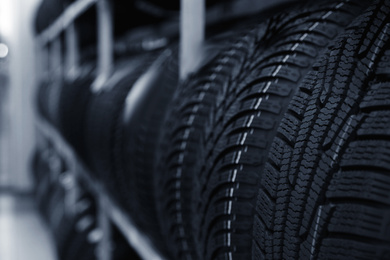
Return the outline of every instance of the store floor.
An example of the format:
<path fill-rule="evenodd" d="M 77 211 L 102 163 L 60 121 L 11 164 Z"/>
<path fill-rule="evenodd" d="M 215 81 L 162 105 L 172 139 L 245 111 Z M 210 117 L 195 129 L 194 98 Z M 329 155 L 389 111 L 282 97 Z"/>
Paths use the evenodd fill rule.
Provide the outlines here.
<path fill-rule="evenodd" d="M 22 194 L 16 195 L 9 192 L 2 192 L 0 195 L 0 260 L 56 260 L 54 249 L 53 242 L 50 238 L 50 235 L 42 220 L 38 214 L 35 204 L 31 196 Z"/>

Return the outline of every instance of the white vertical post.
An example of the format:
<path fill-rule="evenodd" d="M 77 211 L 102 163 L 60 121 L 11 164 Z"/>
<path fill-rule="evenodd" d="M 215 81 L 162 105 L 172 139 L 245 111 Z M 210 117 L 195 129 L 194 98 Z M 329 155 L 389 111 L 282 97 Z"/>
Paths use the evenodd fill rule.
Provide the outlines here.
<path fill-rule="evenodd" d="M 202 47 L 205 35 L 205 0 L 181 0 L 181 12 L 180 35 L 180 79 L 183 80 L 191 73 L 195 72 L 196 69 L 201 61 L 202 57 Z"/>
<path fill-rule="evenodd" d="M 51 71 L 56 81 L 57 80 L 63 75 L 61 75 L 62 71 L 62 48 L 61 39 L 62 38 L 58 37 L 54 39 L 50 47 L 50 64 L 49 64 Z"/>
<path fill-rule="evenodd" d="M 113 21 L 112 8 L 109 0 L 98 0 L 97 5 L 98 45 L 98 75 L 96 79 L 92 85 L 92 91 L 97 92 L 101 90 L 104 84 L 109 77 L 112 71 L 113 63 Z"/>
<path fill-rule="evenodd" d="M 66 45 L 65 67 L 65 71 L 67 79 L 73 79 L 77 77 L 78 68 L 79 62 L 79 54 L 78 37 L 75 24 L 73 21 L 66 29 L 65 33 Z"/>
<path fill-rule="evenodd" d="M 104 202 L 105 204 L 105 199 L 101 197 L 106 195 L 104 194 L 99 194 L 98 197 L 98 225 L 102 232 L 102 238 L 99 243 L 98 247 L 97 258 L 99 260 L 111 260 L 112 258 L 111 236 L 111 223 L 107 212 L 105 212 L 106 208 Z"/>

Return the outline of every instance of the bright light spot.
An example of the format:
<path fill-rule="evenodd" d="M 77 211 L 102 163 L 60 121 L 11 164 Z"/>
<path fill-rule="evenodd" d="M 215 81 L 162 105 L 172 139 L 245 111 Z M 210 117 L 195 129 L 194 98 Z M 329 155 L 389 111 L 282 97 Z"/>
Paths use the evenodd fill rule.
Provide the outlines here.
<path fill-rule="evenodd" d="M 0 43 L 0 58 L 4 58 L 8 55 L 9 49 L 8 51 L 8 46 L 6 44 L 2 43 Z"/>
<path fill-rule="evenodd" d="M 15 11 L 14 13 L 16 3 L 21 1 L 4 0 L 0 0 L 0 31 L 1 37 L 7 38 L 9 40 L 15 37 L 15 32 L 17 27 L 16 23 L 19 22 L 20 19 L 15 18 Z"/>

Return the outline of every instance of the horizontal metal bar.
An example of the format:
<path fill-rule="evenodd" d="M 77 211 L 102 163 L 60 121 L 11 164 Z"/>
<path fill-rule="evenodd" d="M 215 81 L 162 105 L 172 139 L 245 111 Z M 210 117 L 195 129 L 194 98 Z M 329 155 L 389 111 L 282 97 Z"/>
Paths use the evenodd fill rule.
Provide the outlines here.
<path fill-rule="evenodd" d="M 53 23 L 38 36 L 37 40 L 42 46 L 52 41 L 61 34 L 62 31 L 64 30 L 80 16 L 84 12 L 94 4 L 98 1 L 96 0 L 78 0 L 73 3 L 68 7 L 66 9 Z"/>
<path fill-rule="evenodd" d="M 156 250 L 152 245 L 151 240 L 140 231 L 136 227 L 130 217 L 125 215 L 119 208 L 110 198 L 110 196 L 104 196 L 104 207 L 106 211 L 109 215 L 111 219 L 119 229 L 129 243 L 139 255 L 142 258 L 146 260 L 148 259 L 153 260 L 165 260 Z"/>
<path fill-rule="evenodd" d="M 111 229 L 111 223 L 107 210 L 106 202 L 104 194 L 100 194 L 97 199 L 98 205 L 98 225 L 101 230 L 102 230 L 103 234 L 102 238 L 99 243 L 97 252 L 98 254 L 97 260 L 111 260 L 112 258 L 111 235 L 112 230 Z"/>

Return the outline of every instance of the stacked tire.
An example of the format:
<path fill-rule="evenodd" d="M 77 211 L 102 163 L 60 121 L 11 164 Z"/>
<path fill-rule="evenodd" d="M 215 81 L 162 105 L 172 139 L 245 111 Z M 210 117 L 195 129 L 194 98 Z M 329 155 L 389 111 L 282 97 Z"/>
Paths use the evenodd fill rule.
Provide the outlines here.
<path fill-rule="evenodd" d="M 87 61 L 80 66 L 77 78 L 70 80 L 66 80 L 60 92 L 60 96 L 58 104 L 59 107 L 57 116 L 58 120 L 58 129 L 62 135 L 73 148 L 79 157 L 85 160 L 86 156 L 86 152 L 84 131 L 86 124 L 87 109 L 91 101 L 93 95 L 90 87 L 96 75 L 95 63 L 93 61 Z"/>
<path fill-rule="evenodd" d="M 161 139 L 155 180 L 156 198 L 162 232 L 175 259 L 384 259 L 390 258 L 390 199 L 388 156 L 388 101 L 390 45 L 390 1 L 319 1 L 299 4 L 278 13 L 271 18 L 241 33 L 229 47 L 178 88 L 166 119 Z"/>
<path fill-rule="evenodd" d="M 169 259 L 390 259 L 390 142 L 390 111 L 390 1 L 323 0 L 295 2 L 264 11 L 241 24 L 238 29 L 231 29 L 221 38 L 216 37 L 211 41 L 215 46 L 198 71 L 183 82 L 178 81 L 177 47 L 134 55 L 115 63 L 115 72 L 102 91 L 92 94 L 90 86 L 95 77 L 93 65 L 74 82 L 65 82 L 59 93 L 49 91 L 45 83 L 41 89 L 42 95 L 59 97 L 57 112 L 48 114 L 57 103 L 40 102 L 43 114 L 54 122 L 94 175 L 139 228 L 150 237 L 156 247 Z M 80 242 L 70 243 L 69 237 L 76 236 L 77 230 L 68 231 L 66 246 L 58 246 L 66 252 L 78 252 L 77 246 L 88 242 L 85 237 L 96 228 L 95 221 L 81 232 Z M 178 11 L 178 1 L 165 3 L 149 0 L 135 3 L 138 9 L 164 8 L 167 13 Z M 69 222 L 72 226 L 89 214 L 84 212 Z M 43 165 L 41 177 L 52 170 Z M 49 187 L 51 182 L 47 180 L 40 186 Z M 69 253 L 69 259 L 81 259 Z M 56 205 L 47 201 L 41 205 Z M 55 197 L 63 197 L 60 190 Z"/>

